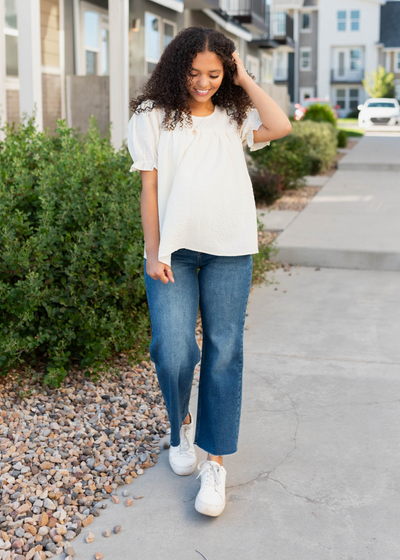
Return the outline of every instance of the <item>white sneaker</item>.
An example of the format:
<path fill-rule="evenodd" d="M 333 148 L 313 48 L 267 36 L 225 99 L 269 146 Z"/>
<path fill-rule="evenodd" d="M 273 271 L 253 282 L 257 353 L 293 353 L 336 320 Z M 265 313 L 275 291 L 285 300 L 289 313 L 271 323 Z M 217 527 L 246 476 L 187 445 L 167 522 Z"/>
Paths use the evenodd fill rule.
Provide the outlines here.
<path fill-rule="evenodd" d="M 195 503 L 195 509 L 202 514 L 212 516 L 217 516 L 221 514 L 225 507 L 225 492 L 226 472 L 225 468 L 215 461 L 206 460 L 197 465 L 200 472 L 197 478 L 201 477 L 201 487 L 197 495 Z"/>
<path fill-rule="evenodd" d="M 189 411 L 190 417 L 190 424 L 182 424 L 180 431 L 180 446 L 170 446 L 169 451 L 169 462 L 172 469 L 177 475 L 189 475 L 193 473 L 196 467 L 197 459 L 193 442 L 194 428 L 194 424 L 192 415 Z"/>

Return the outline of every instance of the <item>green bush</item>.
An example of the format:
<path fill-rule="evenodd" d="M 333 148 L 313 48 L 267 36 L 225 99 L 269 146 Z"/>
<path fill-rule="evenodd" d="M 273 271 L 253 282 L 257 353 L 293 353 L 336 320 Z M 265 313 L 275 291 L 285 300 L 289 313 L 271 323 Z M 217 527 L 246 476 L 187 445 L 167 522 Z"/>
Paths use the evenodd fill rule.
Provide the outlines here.
<path fill-rule="evenodd" d="M 279 176 L 275 174 L 270 173 L 264 169 L 260 169 L 257 173 L 251 176 L 252 183 L 254 195 L 257 202 L 262 202 L 266 204 L 270 204 L 274 202 L 279 197 L 281 192 Z"/>
<path fill-rule="evenodd" d="M 337 124 L 336 123 L 336 119 L 335 115 L 332 110 L 328 105 L 320 104 L 317 103 L 312 105 L 307 109 L 305 114 L 302 120 L 305 121 L 309 120 L 317 122 L 327 122 L 333 125 Z"/>
<path fill-rule="evenodd" d="M 339 149 L 340 148 L 345 148 L 347 145 L 347 134 L 345 130 L 338 130 L 337 140 Z"/>
<path fill-rule="evenodd" d="M 40 363 L 45 365 L 44 384 L 59 385 L 73 360 L 86 371 L 96 372 L 103 361 L 115 352 L 135 346 L 136 358 L 143 359 L 142 348 L 146 348 L 151 337 L 143 274 L 143 236 L 140 215 L 140 175 L 129 171 L 131 159 L 125 146 L 116 153 L 107 138 L 101 138 L 93 118 L 88 133 L 83 137 L 77 135 L 62 121 L 58 121 L 55 136 L 37 132 L 32 119 L 14 127 L 4 126 L 5 140 L 0 145 L 0 372 L 5 375 L 10 367 L 22 365 L 28 367 Z"/>
<path fill-rule="evenodd" d="M 263 172 L 278 176 L 280 189 L 296 188 L 304 183 L 303 176 L 315 174 L 328 170 L 331 166 L 335 159 L 337 148 L 337 130 L 330 123 L 320 123 L 309 121 L 292 123 L 292 131 L 288 136 L 272 142 L 267 149 L 249 152 L 256 164 L 262 177 Z M 256 182 L 255 199 L 263 191 Z"/>
<path fill-rule="evenodd" d="M 309 152 L 307 146 L 300 140 L 292 134 L 286 137 L 275 141 L 266 149 L 250 152 L 251 157 L 253 158 L 260 172 L 265 171 L 278 177 L 278 189 L 286 189 L 302 185 L 305 182 L 301 179 L 308 174 L 310 165 L 308 157 Z M 295 123 L 293 123 L 293 128 L 295 127 Z"/>
<path fill-rule="evenodd" d="M 292 130 L 291 134 L 307 147 L 308 153 L 308 162 L 309 168 L 307 174 L 314 174 L 327 171 L 333 165 L 337 151 L 337 129 L 331 124 L 323 122 L 301 121 L 292 125 Z"/>

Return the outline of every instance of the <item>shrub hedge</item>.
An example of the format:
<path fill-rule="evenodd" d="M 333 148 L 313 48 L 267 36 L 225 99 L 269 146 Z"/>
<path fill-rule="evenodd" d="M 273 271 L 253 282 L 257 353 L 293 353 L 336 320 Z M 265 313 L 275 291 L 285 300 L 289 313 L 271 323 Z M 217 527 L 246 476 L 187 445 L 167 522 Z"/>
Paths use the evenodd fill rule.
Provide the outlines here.
<path fill-rule="evenodd" d="M 346 148 L 347 144 L 347 141 L 348 137 L 346 131 L 342 129 L 339 129 L 338 132 L 337 137 L 338 147 L 341 148 Z"/>
<path fill-rule="evenodd" d="M 147 348 L 150 340 L 150 328 L 142 270 L 143 262 L 143 238 L 140 214 L 140 175 L 129 172 L 131 159 L 125 147 L 115 153 L 108 138 L 102 138 L 93 118 L 86 136 L 79 136 L 66 126 L 65 121 L 58 121 L 55 136 L 36 132 L 32 118 L 15 127 L 4 125 L 5 141 L 0 143 L 0 372 L 5 375 L 11 366 L 45 364 L 44 384 L 59 385 L 73 360 L 86 370 L 96 371 L 102 362 L 114 352 L 135 347 L 136 358 L 143 359 L 142 348 Z"/>
<path fill-rule="evenodd" d="M 305 121 L 310 120 L 316 122 L 327 122 L 335 126 L 336 124 L 336 119 L 335 115 L 330 106 L 318 103 L 310 106 L 306 111 L 304 116 L 302 120 Z"/>
<path fill-rule="evenodd" d="M 281 189 L 296 188 L 304 183 L 304 176 L 326 171 L 330 168 L 335 159 L 337 151 L 337 129 L 329 123 L 308 121 L 292 122 L 292 130 L 289 135 L 281 139 L 273 141 L 268 148 L 252 152 L 248 152 L 255 162 L 258 171 L 254 173 L 252 178 L 255 197 L 257 202 L 268 202 L 277 197 Z"/>

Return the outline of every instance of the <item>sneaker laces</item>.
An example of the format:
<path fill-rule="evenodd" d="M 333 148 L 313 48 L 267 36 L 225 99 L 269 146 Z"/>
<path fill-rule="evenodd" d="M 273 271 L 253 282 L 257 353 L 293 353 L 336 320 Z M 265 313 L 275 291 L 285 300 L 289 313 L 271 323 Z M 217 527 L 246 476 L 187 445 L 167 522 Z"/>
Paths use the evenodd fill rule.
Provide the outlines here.
<path fill-rule="evenodd" d="M 209 460 L 205 460 L 199 463 L 198 468 L 200 471 L 196 479 L 203 475 L 205 472 L 206 476 L 204 480 L 206 485 L 212 484 L 215 485 L 219 485 L 220 481 L 220 465 L 215 462 L 210 462 Z"/>

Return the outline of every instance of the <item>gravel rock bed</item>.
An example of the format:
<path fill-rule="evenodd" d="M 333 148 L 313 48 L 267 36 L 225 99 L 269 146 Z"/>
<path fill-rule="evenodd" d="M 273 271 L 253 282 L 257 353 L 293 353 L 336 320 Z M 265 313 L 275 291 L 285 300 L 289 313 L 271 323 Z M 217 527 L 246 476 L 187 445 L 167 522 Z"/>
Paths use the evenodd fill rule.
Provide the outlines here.
<path fill-rule="evenodd" d="M 43 388 L 38 380 L 23 378 L 15 371 L 0 380 L 0 560 L 44 560 L 64 552 L 69 559 L 75 556 L 71 541 L 98 516 L 109 500 L 115 498 L 118 486 L 129 484 L 157 462 L 161 439 L 170 433 L 170 425 L 153 363 L 144 361 L 134 366 L 128 364 L 127 355 L 122 354 L 114 360 L 111 373 L 104 374 L 96 381 L 84 376 L 79 370 L 71 370 L 60 389 Z M 200 320 L 195 334 L 200 347 L 202 342 Z M 194 385 L 199 380 L 196 374 Z"/>

